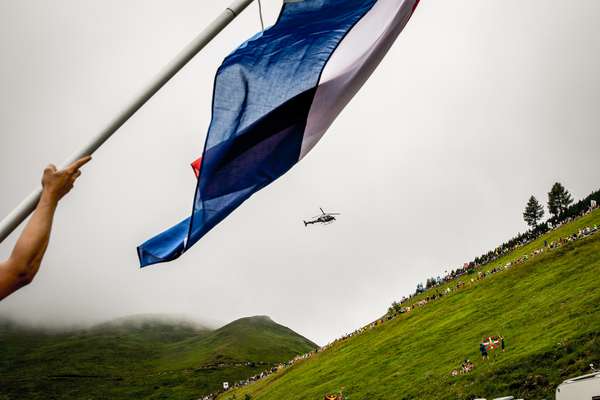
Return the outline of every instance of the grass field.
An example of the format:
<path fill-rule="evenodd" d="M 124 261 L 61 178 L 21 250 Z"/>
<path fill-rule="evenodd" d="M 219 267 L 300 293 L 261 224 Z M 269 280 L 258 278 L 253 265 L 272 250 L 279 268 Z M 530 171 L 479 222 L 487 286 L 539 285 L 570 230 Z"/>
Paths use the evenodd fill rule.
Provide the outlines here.
<path fill-rule="evenodd" d="M 127 320 L 100 326 L 86 331 L 66 333 L 48 333 L 20 328 L 7 323 L 0 324 L 0 400 L 73 399 L 196 399 L 221 387 L 223 381 L 233 382 L 256 374 L 279 362 L 285 361 L 316 347 L 313 343 L 265 317 L 243 318 L 216 330 L 212 330 L 187 324 L 151 320 L 147 321 Z M 247 366 L 246 360 L 257 364 Z"/>
<path fill-rule="evenodd" d="M 361 335 L 348 339 L 317 355 L 245 388 L 225 393 L 218 400 L 246 399 L 267 400 L 294 399 L 322 399 L 325 393 L 343 391 L 346 400 L 457 399 L 489 398 L 512 395 L 528 399 L 554 399 L 554 390 L 564 379 L 589 372 L 589 363 L 600 360 L 600 233 L 534 258 L 523 264 L 501 272 L 407 314 L 402 315 Z M 543 246 L 544 240 L 552 241 L 594 224 L 600 225 L 600 210 L 556 230 L 486 266 L 487 270 L 506 263 Z M 482 361 L 478 351 L 481 338 L 490 335 L 504 335 L 508 347 L 505 353 L 493 352 L 488 361 Z M 459 366 L 466 357 L 475 363 L 475 369 L 469 374 L 452 377 L 450 372 Z"/>

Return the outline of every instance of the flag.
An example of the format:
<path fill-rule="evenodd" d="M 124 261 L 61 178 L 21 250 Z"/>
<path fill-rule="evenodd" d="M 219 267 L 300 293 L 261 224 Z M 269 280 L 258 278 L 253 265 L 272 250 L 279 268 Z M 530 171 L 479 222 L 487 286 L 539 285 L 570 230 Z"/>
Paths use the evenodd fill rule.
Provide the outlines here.
<path fill-rule="evenodd" d="M 247 41 L 225 59 L 216 74 L 213 97 L 212 116 L 202 157 L 192 165 L 198 178 L 191 216 L 138 247 L 138 255 L 142 267 L 176 259 L 253 194 L 283 175 L 314 147 L 334 120 L 373 72 L 409 20 L 420 0 L 285 0 L 276 24 Z"/>
<path fill-rule="evenodd" d="M 495 349 L 500 347 L 501 343 L 501 339 L 495 336 L 491 336 L 486 339 L 482 342 L 486 349 L 486 350 L 490 351 L 495 350 Z"/>

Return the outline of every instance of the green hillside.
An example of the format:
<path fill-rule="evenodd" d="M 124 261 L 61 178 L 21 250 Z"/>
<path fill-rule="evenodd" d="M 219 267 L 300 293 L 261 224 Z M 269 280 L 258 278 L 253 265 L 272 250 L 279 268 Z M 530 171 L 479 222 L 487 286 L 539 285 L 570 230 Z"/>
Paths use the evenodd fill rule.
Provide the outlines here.
<path fill-rule="evenodd" d="M 346 400 L 457 399 L 490 398 L 512 395 L 528 399 L 553 399 L 556 386 L 565 379 L 588 372 L 590 362 L 600 362 L 600 233 L 531 258 L 525 262 L 476 282 L 426 305 L 344 341 L 312 357 L 246 387 L 220 396 L 219 400 L 251 398 L 255 400 L 306 399 L 322 399 L 326 393 L 343 391 Z M 542 247 L 545 240 L 552 241 L 576 232 L 582 227 L 600 224 L 600 209 L 560 228 L 484 267 L 484 271 L 500 266 Z M 483 362 L 478 349 L 483 336 L 504 335 L 507 345 L 507 352 L 492 352 L 489 360 Z M 452 377 L 451 371 L 458 368 L 466 357 L 475 363 L 475 369 L 467 374 Z"/>
<path fill-rule="evenodd" d="M 195 399 L 218 389 L 224 381 L 239 381 L 316 347 L 313 343 L 264 316 L 241 319 L 216 330 L 185 323 L 155 319 L 140 318 L 121 320 L 101 325 L 85 331 L 57 333 L 21 328 L 8 322 L 0 323 L 0 400 L 50 399 Z"/>
<path fill-rule="evenodd" d="M 260 317 L 244 318 L 231 323 L 206 336 L 193 337 L 169 346 L 169 353 L 160 361 L 169 365 L 177 365 L 181 367 L 186 367 L 198 365 L 213 365 L 219 363 L 234 363 L 239 360 L 258 360 L 271 364 L 287 361 L 298 354 L 302 354 L 319 346 L 299 335 L 288 328 L 274 323 L 269 317 L 261 316 Z M 282 354 L 288 357 L 282 358 Z"/>

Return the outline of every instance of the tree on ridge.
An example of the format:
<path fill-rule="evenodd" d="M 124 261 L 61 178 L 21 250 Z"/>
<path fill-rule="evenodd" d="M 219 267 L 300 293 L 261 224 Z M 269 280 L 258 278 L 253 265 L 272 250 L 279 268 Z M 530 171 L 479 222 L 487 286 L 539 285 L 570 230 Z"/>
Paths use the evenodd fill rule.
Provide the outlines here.
<path fill-rule="evenodd" d="M 537 227 L 538 223 L 543 217 L 545 213 L 543 207 L 536 198 L 532 195 L 529 200 L 523 213 L 523 217 L 525 221 L 532 229 Z"/>
<path fill-rule="evenodd" d="M 548 196 L 548 209 L 550 213 L 555 217 L 560 217 L 574 201 L 570 193 L 565 188 L 561 183 L 557 182 L 552 186 L 550 193 L 549 191 Z"/>

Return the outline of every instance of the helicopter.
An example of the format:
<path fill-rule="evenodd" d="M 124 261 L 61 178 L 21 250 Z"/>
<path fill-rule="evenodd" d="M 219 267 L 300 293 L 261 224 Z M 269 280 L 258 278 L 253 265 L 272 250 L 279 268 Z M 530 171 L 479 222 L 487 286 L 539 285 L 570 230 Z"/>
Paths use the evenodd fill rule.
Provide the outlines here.
<path fill-rule="evenodd" d="M 323 209 L 321 207 L 320 209 L 322 213 L 322 214 L 311 218 L 309 221 L 303 221 L 306 227 L 309 225 L 320 223 L 324 225 L 326 225 L 330 224 L 336 220 L 335 215 L 342 215 L 339 213 L 325 213 Z"/>

